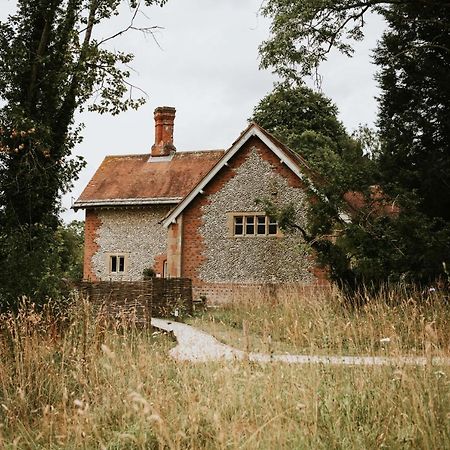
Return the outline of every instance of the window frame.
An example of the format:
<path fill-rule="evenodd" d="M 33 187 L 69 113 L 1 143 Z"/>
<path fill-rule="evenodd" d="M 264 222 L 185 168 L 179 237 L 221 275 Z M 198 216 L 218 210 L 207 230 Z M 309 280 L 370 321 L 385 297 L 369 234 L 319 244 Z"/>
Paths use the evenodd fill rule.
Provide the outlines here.
<path fill-rule="evenodd" d="M 255 237 L 264 238 L 281 237 L 282 235 L 281 231 L 277 222 L 272 219 L 266 214 L 260 211 L 255 212 L 232 212 L 228 213 L 229 237 L 238 238 L 248 238 Z M 259 233 L 261 224 L 260 217 L 264 217 L 264 233 Z M 275 225 L 276 225 L 276 233 L 269 233 L 269 227 Z M 236 233 L 236 225 L 240 226 L 241 233 Z M 247 232 L 253 228 L 253 233 L 249 233 Z M 237 223 L 236 219 L 241 220 Z M 251 217 L 253 218 L 251 220 L 247 219 Z"/>
<path fill-rule="evenodd" d="M 108 273 L 108 275 L 113 276 L 123 276 L 127 274 L 128 270 L 128 254 L 124 252 L 116 252 L 112 253 L 107 253 L 106 258 L 106 262 Z M 116 258 L 116 271 L 113 271 L 113 258 Z M 120 258 L 123 258 L 123 270 L 121 271 L 119 270 L 121 265 L 120 262 Z"/>

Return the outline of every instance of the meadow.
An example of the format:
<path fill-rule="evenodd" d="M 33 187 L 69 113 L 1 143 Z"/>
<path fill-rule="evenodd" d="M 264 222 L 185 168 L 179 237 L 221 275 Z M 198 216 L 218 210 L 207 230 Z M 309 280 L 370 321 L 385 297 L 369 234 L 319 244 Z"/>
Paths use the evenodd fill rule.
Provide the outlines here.
<path fill-rule="evenodd" d="M 167 353 L 175 343 L 171 337 L 149 328 L 141 329 L 123 320 L 108 323 L 85 301 L 79 300 L 57 314 L 51 307 L 39 312 L 25 302 L 18 315 L 4 315 L 1 320 L 0 347 L 0 449 L 284 449 L 383 449 L 449 449 L 450 435 L 450 371 L 448 366 L 396 367 L 362 367 L 307 365 L 259 364 L 248 362 L 181 363 L 171 359 Z M 224 337 L 246 347 L 250 338 L 264 350 L 279 344 L 277 351 L 291 350 L 339 354 L 381 353 L 449 356 L 449 307 L 439 295 L 422 299 L 405 296 L 386 302 L 386 297 L 372 300 L 372 304 L 353 308 L 344 305 L 335 292 L 314 295 L 283 292 L 277 299 L 241 297 L 227 307 L 204 311 L 190 321 L 207 328 L 218 322 Z M 390 349 L 381 349 L 379 340 L 390 336 Z M 234 332 L 244 336 L 242 343 Z"/>

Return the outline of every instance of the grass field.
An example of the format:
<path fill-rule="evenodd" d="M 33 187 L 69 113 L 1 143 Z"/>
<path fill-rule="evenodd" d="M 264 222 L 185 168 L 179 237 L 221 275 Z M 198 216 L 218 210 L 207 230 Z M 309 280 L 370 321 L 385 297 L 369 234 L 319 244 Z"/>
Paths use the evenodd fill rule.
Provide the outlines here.
<path fill-rule="evenodd" d="M 19 449 L 235 449 L 367 449 L 378 448 L 401 449 L 450 449 L 450 371 L 448 367 L 374 367 L 292 366 L 281 364 L 257 364 L 244 361 L 232 363 L 178 363 L 168 358 L 168 350 L 175 344 L 168 336 L 126 326 L 120 323 L 106 325 L 84 302 L 66 310 L 63 318 L 47 313 L 38 313 L 29 307 L 23 309 L 18 317 L 4 316 L 1 321 L 0 348 L 0 449 Z M 304 349 L 347 353 L 350 348 L 353 353 L 377 352 L 379 337 L 391 336 L 397 351 L 448 353 L 448 310 L 443 306 L 431 312 L 413 304 L 407 306 L 377 307 L 384 318 L 347 309 L 336 304 L 331 315 L 330 304 L 315 307 L 330 314 L 319 314 L 311 304 L 295 309 L 299 313 L 304 309 L 304 319 L 297 318 L 297 328 L 321 319 L 317 324 L 298 332 Z M 244 307 L 247 300 L 242 298 L 241 312 L 234 311 L 235 305 L 213 314 L 246 322 L 243 326 L 256 337 L 273 332 L 275 341 L 283 342 L 284 336 L 297 336 L 291 331 L 277 335 L 274 331 L 295 323 L 294 317 L 287 319 L 280 313 L 293 314 L 295 306 L 271 299 L 276 328 L 270 329 L 271 319 L 258 314 L 268 314 L 268 306 L 254 312 L 254 318 Z M 210 315 L 195 319 L 198 324 L 211 322 Z M 347 336 L 349 348 L 342 344 L 342 336 Z M 417 308 L 417 318 L 410 319 L 413 308 Z M 334 314 L 342 315 L 327 324 Z"/>
<path fill-rule="evenodd" d="M 327 355 L 441 356 L 450 358 L 450 305 L 443 295 L 432 293 L 428 295 L 414 291 L 406 292 L 400 288 L 380 292 L 377 297 L 361 295 L 359 307 L 350 306 L 337 290 L 300 291 L 286 288 L 278 292 L 276 299 L 263 294 L 245 292 L 241 295 L 236 295 L 232 303 L 220 308 L 209 309 L 187 320 L 188 323 L 210 333 L 223 342 L 246 351 Z"/>

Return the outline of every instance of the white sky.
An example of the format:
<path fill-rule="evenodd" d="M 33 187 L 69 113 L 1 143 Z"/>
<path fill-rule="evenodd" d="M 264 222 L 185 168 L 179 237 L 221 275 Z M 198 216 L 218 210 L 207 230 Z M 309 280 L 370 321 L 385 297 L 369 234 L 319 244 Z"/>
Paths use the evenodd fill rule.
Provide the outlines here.
<path fill-rule="evenodd" d="M 88 162 L 72 192 L 63 197 L 63 206 L 68 210 L 62 215 L 65 221 L 84 218 L 84 213 L 70 210 L 71 200 L 77 198 L 105 156 L 109 154 L 145 153 L 150 150 L 154 137 L 153 110 L 158 106 L 174 106 L 177 110 L 175 122 L 174 141 L 177 151 L 228 148 L 246 126 L 254 106 L 271 90 L 275 78 L 269 71 L 259 71 L 258 45 L 269 36 L 269 22 L 257 13 L 262 0 L 170 0 L 163 8 L 155 7 L 145 9 L 148 18 L 141 16 L 136 25 L 157 25 L 164 28 L 156 33 L 160 47 L 150 38 L 133 31 L 111 43 L 110 47 L 134 53 L 132 83 L 150 94 L 147 103 L 137 111 L 129 111 L 115 117 L 85 112 L 76 118 L 85 124 L 84 141 L 75 149 L 75 153 L 83 156 Z M 334 53 L 322 69 L 323 80 L 322 91 L 338 105 L 341 119 L 350 132 L 361 123 L 372 125 L 376 117 L 376 83 L 373 78 L 375 69 L 370 63 L 370 54 L 382 32 L 383 22 L 378 17 L 371 17 L 366 28 L 366 40 L 356 46 L 356 55 L 351 59 Z M 113 34 L 126 24 L 132 13 L 124 7 L 122 14 L 97 31 L 99 37 Z M 0 0 L 0 21 L 15 9 L 16 0 Z"/>

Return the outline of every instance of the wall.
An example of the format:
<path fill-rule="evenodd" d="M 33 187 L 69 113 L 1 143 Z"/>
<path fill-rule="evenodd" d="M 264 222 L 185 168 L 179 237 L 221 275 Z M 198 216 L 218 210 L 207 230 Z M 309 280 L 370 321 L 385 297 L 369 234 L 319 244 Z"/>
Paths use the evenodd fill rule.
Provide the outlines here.
<path fill-rule="evenodd" d="M 80 282 L 76 288 L 95 305 L 103 307 L 105 312 L 112 317 L 124 316 L 141 323 L 149 323 L 150 317 L 182 317 L 193 312 L 192 293 L 192 280 L 176 278 L 167 279 L 159 278 L 153 278 L 147 281 L 131 282 Z"/>
<path fill-rule="evenodd" d="M 85 217 L 85 232 L 84 255 L 83 275 L 83 279 L 87 280 L 96 281 L 98 280 L 92 268 L 92 259 L 94 255 L 99 251 L 99 247 L 96 241 L 98 229 L 101 227 L 101 221 L 98 216 L 97 211 L 92 209 L 87 209 Z"/>
<path fill-rule="evenodd" d="M 168 206 L 157 205 L 139 209 L 108 209 L 92 211 L 87 211 L 86 220 L 86 227 L 90 227 L 85 246 L 86 251 L 85 272 L 84 278 L 93 281 L 107 280 L 116 281 L 134 281 L 142 279 L 142 273 L 145 268 L 153 267 L 157 272 L 161 273 L 167 247 L 167 230 L 158 223 L 169 210 Z M 109 273 L 109 253 L 126 254 L 126 273 L 122 275 Z"/>
<path fill-rule="evenodd" d="M 228 219 L 230 212 L 261 212 L 261 207 L 254 200 L 267 197 L 280 206 L 292 203 L 295 208 L 296 223 L 305 226 L 306 218 L 307 200 L 302 183 L 258 138 L 251 138 L 229 163 L 204 190 L 204 194 L 197 197 L 183 213 L 183 231 L 182 276 L 192 278 L 194 287 L 194 298 L 204 293 L 211 295 L 211 288 L 216 292 L 218 287 L 222 286 L 224 291 L 230 291 L 237 284 L 295 283 L 310 284 L 319 282 L 316 276 L 319 272 L 316 267 L 314 257 L 305 250 L 304 241 L 298 233 L 291 234 L 285 233 L 284 237 L 230 237 Z"/>

